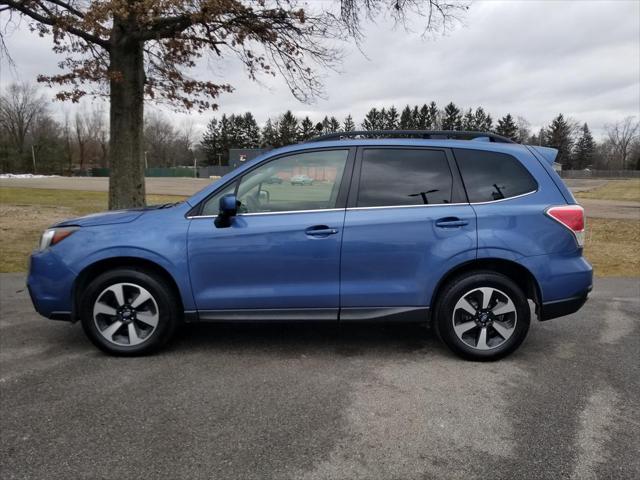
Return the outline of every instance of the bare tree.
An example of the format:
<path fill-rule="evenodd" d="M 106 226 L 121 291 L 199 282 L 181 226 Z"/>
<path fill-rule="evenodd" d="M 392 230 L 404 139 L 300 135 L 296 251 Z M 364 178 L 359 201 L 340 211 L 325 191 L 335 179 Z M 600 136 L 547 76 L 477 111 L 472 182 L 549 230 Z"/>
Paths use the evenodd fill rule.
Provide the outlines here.
<path fill-rule="evenodd" d="M 86 147 L 89 140 L 89 132 L 84 112 L 77 112 L 74 121 L 74 127 L 75 139 L 78 150 L 79 169 L 82 170 L 85 168 L 86 158 Z"/>
<path fill-rule="evenodd" d="M 91 127 L 94 134 L 94 138 L 99 148 L 99 165 L 104 168 L 108 166 L 108 153 L 109 135 L 107 123 L 106 124 L 107 118 L 103 109 L 101 108 L 96 108 L 92 111 L 91 122 Z"/>
<path fill-rule="evenodd" d="M 65 157 L 68 170 L 71 172 L 73 171 L 73 136 L 71 124 L 68 111 L 65 111 L 64 118 L 64 123 L 62 127 L 62 132 L 64 148 Z"/>
<path fill-rule="evenodd" d="M 11 143 L 19 154 L 24 153 L 26 145 L 26 140 L 35 119 L 47 111 L 47 103 L 43 96 L 39 94 L 36 86 L 25 83 L 21 84 L 13 84 L 8 87 L 7 91 L 0 96 L 0 125 L 7 135 Z"/>
<path fill-rule="evenodd" d="M 63 148 L 63 144 L 61 141 L 61 127 L 48 113 L 44 112 L 37 115 L 34 119 L 31 126 L 27 142 L 31 145 L 34 164 L 33 167 L 33 173 L 60 173 L 64 168 L 64 160 L 60 153 Z"/>
<path fill-rule="evenodd" d="M 0 8 L 29 19 L 31 28 L 41 35 L 52 34 L 55 52 L 66 56 L 59 64 L 65 71 L 58 75 L 40 76 L 39 80 L 52 84 L 70 86 L 69 90 L 61 91 L 57 97 L 76 101 L 86 93 L 110 94 L 110 135 L 109 152 L 111 171 L 109 198 L 110 208 L 141 206 L 145 201 L 143 158 L 143 111 L 145 98 L 168 101 L 186 108 L 216 108 L 215 99 L 223 92 L 233 91 L 228 83 L 194 79 L 187 75 L 196 60 L 207 53 L 220 57 L 235 56 L 245 65 L 251 79 L 260 73 L 282 76 L 295 97 L 306 100 L 320 93 L 322 85 L 316 69 L 334 66 L 339 58 L 336 41 L 361 38 L 361 21 L 385 10 L 401 24 L 409 17 L 422 19 L 426 33 L 446 29 L 467 7 L 468 2 L 456 0 L 338 0 L 313 6 L 294 0 L 170 0 L 162 1 L 128 0 L 109 0 L 90 2 L 83 0 L 0 0 Z"/>
<path fill-rule="evenodd" d="M 604 126 L 611 146 L 617 166 L 622 169 L 634 167 L 627 162 L 631 159 L 632 147 L 637 140 L 640 134 L 640 122 L 633 116 L 629 116 L 623 120 L 614 124 L 608 124 Z"/>
<path fill-rule="evenodd" d="M 516 121 L 517 131 L 517 139 L 518 143 L 528 143 L 531 137 L 531 126 L 529 121 L 525 118 L 521 116 L 518 116 Z"/>

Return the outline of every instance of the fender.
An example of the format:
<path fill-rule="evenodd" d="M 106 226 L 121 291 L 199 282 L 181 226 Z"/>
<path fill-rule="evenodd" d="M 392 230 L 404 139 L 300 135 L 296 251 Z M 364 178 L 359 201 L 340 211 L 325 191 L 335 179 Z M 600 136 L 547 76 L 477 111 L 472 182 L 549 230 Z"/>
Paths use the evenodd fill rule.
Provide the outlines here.
<path fill-rule="evenodd" d="M 182 301 L 185 310 L 194 310 L 195 306 L 188 271 L 188 267 L 185 254 L 184 261 L 177 263 L 173 262 L 167 258 L 151 250 L 140 247 L 130 247 L 119 246 L 100 249 L 70 267 L 79 275 L 88 268 L 101 261 L 126 257 L 139 259 L 153 263 L 165 270 L 173 279 L 178 288 Z"/>

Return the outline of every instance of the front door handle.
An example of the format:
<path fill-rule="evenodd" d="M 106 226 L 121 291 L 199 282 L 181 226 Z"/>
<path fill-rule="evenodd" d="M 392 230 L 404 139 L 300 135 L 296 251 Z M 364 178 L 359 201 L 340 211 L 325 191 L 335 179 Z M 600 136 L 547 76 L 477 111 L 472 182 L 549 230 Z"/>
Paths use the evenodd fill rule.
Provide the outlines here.
<path fill-rule="evenodd" d="M 440 228 L 455 228 L 465 226 L 470 222 L 461 219 L 457 217 L 446 217 L 444 218 L 438 219 L 435 223 L 436 226 Z"/>
<path fill-rule="evenodd" d="M 314 237 L 325 237 L 339 233 L 337 229 L 331 228 L 325 225 L 315 225 L 317 226 L 308 227 L 305 231 L 306 235 Z"/>

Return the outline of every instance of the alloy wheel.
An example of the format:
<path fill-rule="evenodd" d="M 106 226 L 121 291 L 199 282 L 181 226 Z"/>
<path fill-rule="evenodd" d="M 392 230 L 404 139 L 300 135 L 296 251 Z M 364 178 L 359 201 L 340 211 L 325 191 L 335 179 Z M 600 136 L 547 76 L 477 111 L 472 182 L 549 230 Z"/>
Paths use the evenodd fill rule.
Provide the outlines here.
<path fill-rule="evenodd" d="M 517 321 L 517 311 L 514 303 L 508 295 L 497 289 L 490 287 L 481 287 L 469 291 L 460 297 L 454 308 L 452 319 L 454 331 L 458 339 L 470 347 L 480 350 L 489 350 L 497 348 L 506 342 L 514 333 Z"/>
<path fill-rule="evenodd" d="M 157 303 L 150 292 L 142 286 L 131 283 L 116 283 L 103 290 L 96 298 L 93 309 L 93 319 L 98 332 L 109 342 L 121 346 L 133 346 L 138 345 L 149 339 L 156 329 L 159 321 L 159 311 Z"/>

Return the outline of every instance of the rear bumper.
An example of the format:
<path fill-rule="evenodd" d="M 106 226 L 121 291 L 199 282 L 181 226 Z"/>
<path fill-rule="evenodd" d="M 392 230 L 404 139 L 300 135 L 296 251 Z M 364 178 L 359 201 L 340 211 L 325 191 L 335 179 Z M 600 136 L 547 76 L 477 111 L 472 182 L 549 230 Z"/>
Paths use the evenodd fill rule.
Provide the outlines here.
<path fill-rule="evenodd" d="M 567 255 L 559 254 L 543 255 L 523 258 L 519 262 L 528 269 L 537 280 L 540 291 L 540 308 L 538 314 L 540 320 L 547 320 L 575 313 L 584 305 L 592 288 L 593 273 L 591 265 L 583 258 L 581 252 Z"/>
<path fill-rule="evenodd" d="M 30 259 L 29 272 L 27 280 L 28 291 L 35 310 L 41 315 L 50 319 L 71 321 L 73 317 L 73 286 L 76 275 L 52 252 L 48 250 L 43 252 L 34 252 Z"/>
<path fill-rule="evenodd" d="M 591 289 L 590 287 L 584 294 L 570 298 L 553 301 L 542 304 L 539 314 L 539 320 L 544 321 L 572 314 L 576 312 L 584 305 L 588 298 L 588 294 Z"/>

